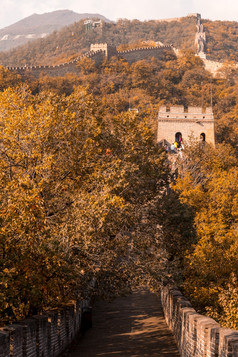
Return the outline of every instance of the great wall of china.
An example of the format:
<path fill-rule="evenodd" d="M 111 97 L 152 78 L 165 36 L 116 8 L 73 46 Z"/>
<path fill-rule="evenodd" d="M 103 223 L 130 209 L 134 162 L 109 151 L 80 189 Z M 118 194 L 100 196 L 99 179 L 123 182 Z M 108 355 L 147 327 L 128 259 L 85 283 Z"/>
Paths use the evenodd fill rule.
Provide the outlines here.
<path fill-rule="evenodd" d="M 74 340 L 79 338 L 80 329 L 82 332 L 83 311 L 78 301 L 58 310 L 49 311 L 42 315 L 38 315 L 20 322 L 0 328 L 0 357 L 59 357 L 71 344 Z M 213 319 L 199 314 L 193 309 L 191 304 L 182 294 L 178 289 L 167 286 L 161 288 L 161 300 L 166 323 L 174 335 L 178 348 L 181 357 L 238 357 L 238 331 L 230 329 L 223 328 Z M 86 306 L 92 306 L 89 304 L 86 302 Z M 86 324 L 86 328 L 91 327 Z"/>
<path fill-rule="evenodd" d="M 41 66 L 8 67 L 8 70 L 16 72 L 24 76 L 30 74 L 37 77 L 42 73 L 54 77 L 59 76 L 63 76 L 67 73 L 79 73 L 79 62 L 84 58 L 90 58 L 98 65 L 103 62 L 104 58 L 110 59 L 113 56 L 127 60 L 130 63 L 137 61 L 154 57 L 160 59 L 166 52 L 179 57 L 179 50 L 172 45 L 166 45 L 154 47 L 145 47 L 132 49 L 125 51 L 117 51 L 116 47 L 111 46 L 107 44 L 100 44 L 91 44 L 90 51 L 80 56 L 72 61 L 57 65 Z M 189 16 L 196 17 L 196 23 L 197 31 L 195 35 L 195 42 L 196 54 L 203 60 L 206 70 L 210 71 L 215 76 L 223 64 L 222 62 L 214 61 L 207 58 L 205 50 L 206 48 L 206 35 L 204 31 L 204 28 L 201 22 L 201 14 L 190 14 Z M 174 21 L 177 19 L 165 19 L 160 21 Z"/>
<path fill-rule="evenodd" d="M 79 73 L 79 61 L 85 58 L 91 58 L 97 66 L 102 63 L 105 57 L 105 52 L 102 48 L 97 51 L 90 51 L 80 56 L 72 61 L 57 65 L 33 66 L 11 67 L 7 67 L 8 70 L 17 72 L 22 75 L 32 74 L 33 76 L 38 77 L 42 73 L 54 77 L 63 76 L 67 73 Z M 179 57 L 179 50 L 171 45 L 166 46 L 154 47 L 146 47 L 133 49 L 126 51 L 117 51 L 117 57 L 123 58 L 130 63 L 141 60 L 145 59 L 149 59 L 153 57 L 160 59 L 163 53 L 164 55 L 166 50 L 173 54 Z M 214 75 L 216 75 L 217 71 L 222 67 L 223 63 L 202 58 L 206 69 Z M 96 44 L 105 47 L 106 44 Z"/>
<path fill-rule="evenodd" d="M 53 77 L 59 76 L 63 76 L 67 73 L 77 73 L 79 72 L 79 68 L 77 64 L 79 61 L 85 58 L 91 58 L 95 61 L 96 65 L 97 65 L 102 62 L 105 56 L 104 52 L 101 50 L 100 50 L 93 52 L 91 51 L 84 54 L 80 56 L 72 61 L 57 65 L 41 66 L 34 66 L 12 67 L 7 67 L 8 70 L 17 72 L 18 73 L 24 76 L 24 75 L 31 74 L 36 77 L 38 77 L 41 73 L 46 74 Z"/>
<path fill-rule="evenodd" d="M 117 56 L 118 58 L 122 58 L 126 60 L 130 63 L 144 59 L 148 59 L 154 57 L 160 59 L 167 51 L 174 55 L 176 54 L 172 45 L 153 47 L 145 47 L 133 49 L 125 51 L 117 51 L 115 47 L 104 44 L 96 44 L 91 46 L 91 50 L 79 57 L 69 62 L 57 65 L 47 66 L 34 66 L 12 67 L 7 67 L 8 70 L 17 72 L 22 75 L 32 74 L 33 76 L 38 77 L 42 73 L 53 77 L 58 76 L 62 76 L 68 73 L 78 73 L 80 69 L 79 64 L 80 60 L 86 58 L 90 58 L 94 61 L 96 65 L 102 63 L 105 58 L 109 59 L 113 56 Z"/>

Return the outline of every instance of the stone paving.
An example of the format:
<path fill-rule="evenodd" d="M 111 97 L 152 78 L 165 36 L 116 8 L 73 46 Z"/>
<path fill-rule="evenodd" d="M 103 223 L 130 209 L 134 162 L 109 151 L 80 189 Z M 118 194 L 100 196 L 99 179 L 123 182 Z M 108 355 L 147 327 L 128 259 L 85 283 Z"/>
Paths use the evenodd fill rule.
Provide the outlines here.
<path fill-rule="evenodd" d="M 95 304 L 93 311 L 93 328 L 87 331 L 77 344 L 67 355 L 69 357 L 112 357 L 116 356 L 125 357 L 153 357 L 157 356 L 162 357 L 180 357 L 173 337 L 165 322 L 159 297 L 146 290 L 142 290 L 135 292 L 129 296 L 117 298 L 111 303 L 100 301 Z"/>

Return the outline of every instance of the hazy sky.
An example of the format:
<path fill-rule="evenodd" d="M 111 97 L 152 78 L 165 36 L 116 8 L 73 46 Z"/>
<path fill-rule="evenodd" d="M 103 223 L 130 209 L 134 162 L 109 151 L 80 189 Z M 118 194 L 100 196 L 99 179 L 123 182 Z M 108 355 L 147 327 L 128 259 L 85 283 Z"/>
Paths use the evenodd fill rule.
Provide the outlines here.
<path fill-rule="evenodd" d="M 238 21 L 238 0 L 0 0 L 1 9 L 0 16 L 0 28 L 10 25 L 34 13 L 41 14 L 46 12 L 50 12 L 55 10 L 66 9 L 72 10 L 78 13 L 98 13 L 105 16 L 111 20 L 116 20 L 121 18 L 145 20 L 152 19 L 159 19 L 185 16 L 190 13 L 201 13 L 203 18 L 214 20 L 229 20 Z"/>

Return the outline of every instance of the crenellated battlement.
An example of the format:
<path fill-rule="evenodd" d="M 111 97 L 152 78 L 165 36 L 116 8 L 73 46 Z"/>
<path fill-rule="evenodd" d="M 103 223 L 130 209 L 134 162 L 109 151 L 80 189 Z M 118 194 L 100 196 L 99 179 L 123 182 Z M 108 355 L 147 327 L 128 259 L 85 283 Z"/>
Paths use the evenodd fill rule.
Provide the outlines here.
<path fill-rule="evenodd" d="M 199 120 L 205 121 L 208 120 L 214 120 L 213 115 L 212 108 L 210 107 L 206 108 L 189 106 L 186 108 L 183 106 L 178 106 L 170 107 L 169 109 L 165 106 L 161 106 L 159 112 L 159 120 L 165 119 L 169 119 L 174 120 L 174 119 L 185 120 L 189 120 L 187 121 L 194 120 L 197 122 Z"/>
<path fill-rule="evenodd" d="M 173 45 L 164 45 L 162 46 L 158 46 L 152 47 L 154 46 L 148 47 L 143 47 L 131 49 L 122 51 L 121 51 L 116 52 L 120 55 L 121 54 L 134 52 L 143 51 L 153 50 L 157 51 L 155 50 L 173 49 Z"/>
<path fill-rule="evenodd" d="M 238 357 L 238 331 L 226 328 L 222 328 L 219 323 L 218 323 L 210 317 L 201 315 L 193 308 L 191 304 L 176 287 L 166 286 L 161 289 L 161 298 L 165 319 L 169 327 L 172 331 L 174 335 L 179 351 L 181 357 L 189 356 L 194 357 Z"/>
<path fill-rule="evenodd" d="M 132 63 L 140 60 L 149 59 L 153 57 L 159 59 L 163 58 L 163 57 L 166 53 L 170 53 L 172 56 L 176 57 L 176 49 L 172 46 L 174 45 L 162 45 L 164 46 L 148 47 L 144 47 L 131 49 L 123 51 L 118 51 L 118 56 L 125 59 L 126 60 L 131 64 Z"/>

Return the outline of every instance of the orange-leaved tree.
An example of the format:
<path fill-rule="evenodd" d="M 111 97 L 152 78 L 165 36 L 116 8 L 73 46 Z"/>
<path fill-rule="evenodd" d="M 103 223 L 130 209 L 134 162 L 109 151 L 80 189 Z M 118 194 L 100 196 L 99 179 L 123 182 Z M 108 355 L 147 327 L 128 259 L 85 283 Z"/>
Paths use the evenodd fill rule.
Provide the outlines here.
<path fill-rule="evenodd" d="M 33 96 L 25 86 L 15 89 L 8 89 L 0 94 L 1 106 L 0 112 L 1 120 L 0 154 L 1 210 L 1 243 L 0 247 L 1 283 L 0 287 L 1 317 L 2 321 L 15 320 L 32 314 L 48 306 L 54 306 L 83 295 L 90 278 L 97 276 L 100 294 L 110 296 L 126 289 L 140 277 L 145 281 L 154 271 L 153 276 L 159 280 L 163 269 L 160 248 L 154 235 L 148 234 L 151 227 L 156 231 L 156 219 L 152 223 L 148 219 L 149 208 L 154 200 L 161 202 L 168 175 L 167 165 L 163 151 L 155 144 L 148 120 L 136 114 L 128 113 L 115 117 L 105 116 L 101 104 L 83 88 L 77 86 L 71 95 L 66 96 L 43 92 Z"/>
<path fill-rule="evenodd" d="M 227 145 L 218 145 L 215 149 L 208 146 L 202 146 L 198 146 L 190 149 L 186 156 L 181 176 L 177 181 L 175 188 L 180 194 L 181 201 L 191 206 L 195 211 L 194 225 L 197 233 L 198 241 L 188 253 L 184 285 L 185 291 L 199 308 L 207 311 L 211 316 L 215 317 L 223 324 L 229 327 L 238 328 L 237 315 L 238 311 L 237 300 L 237 291 L 236 285 L 238 274 L 238 246 L 237 242 L 238 224 L 238 168 L 234 149 Z M 233 308 L 228 309 L 227 304 Z"/>

